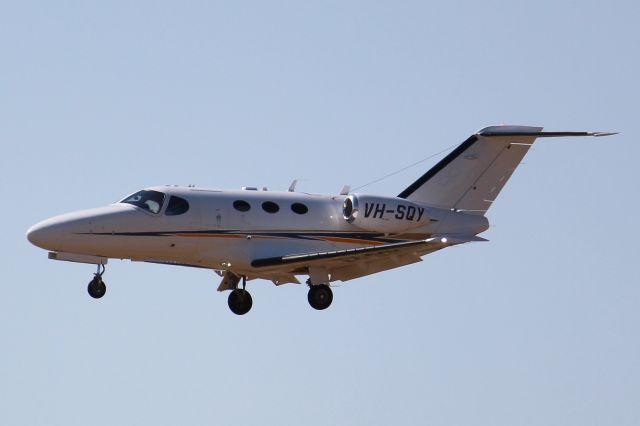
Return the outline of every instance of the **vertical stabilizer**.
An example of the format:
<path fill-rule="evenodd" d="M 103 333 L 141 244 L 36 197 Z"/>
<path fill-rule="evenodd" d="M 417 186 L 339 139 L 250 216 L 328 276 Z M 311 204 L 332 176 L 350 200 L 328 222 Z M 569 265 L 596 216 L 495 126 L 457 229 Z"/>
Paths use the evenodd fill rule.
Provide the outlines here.
<path fill-rule="evenodd" d="M 611 133 L 573 132 L 542 132 L 542 127 L 518 126 L 493 126 L 482 129 L 465 141 L 416 181 L 399 194 L 400 198 L 441 208 L 483 214 L 488 210 L 537 137 L 590 136 L 605 136 Z"/>

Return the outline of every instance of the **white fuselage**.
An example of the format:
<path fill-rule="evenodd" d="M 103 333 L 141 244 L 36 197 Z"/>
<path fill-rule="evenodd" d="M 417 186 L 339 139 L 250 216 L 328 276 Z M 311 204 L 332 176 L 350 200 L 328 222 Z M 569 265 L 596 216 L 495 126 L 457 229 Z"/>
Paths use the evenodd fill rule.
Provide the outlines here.
<path fill-rule="evenodd" d="M 250 265 L 253 259 L 302 253 L 332 251 L 426 238 L 437 233 L 475 235 L 487 229 L 489 224 L 484 216 L 459 213 L 425 206 L 429 220 L 427 224 L 401 234 L 366 231 L 348 222 L 343 216 L 343 206 L 346 196 L 317 195 L 295 192 L 260 191 L 254 190 L 224 191 L 167 186 L 148 189 L 164 195 L 164 199 L 154 211 L 124 202 L 120 202 L 104 207 L 61 215 L 36 224 L 28 232 L 29 238 L 34 244 L 51 251 L 114 258 L 183 264 L 221 270 L 231 270 L 235 273 L 258 278 L 262 275 Z M 188 210 L 168 216 L 168 199 L 173 196 L 188 201 Z"/>

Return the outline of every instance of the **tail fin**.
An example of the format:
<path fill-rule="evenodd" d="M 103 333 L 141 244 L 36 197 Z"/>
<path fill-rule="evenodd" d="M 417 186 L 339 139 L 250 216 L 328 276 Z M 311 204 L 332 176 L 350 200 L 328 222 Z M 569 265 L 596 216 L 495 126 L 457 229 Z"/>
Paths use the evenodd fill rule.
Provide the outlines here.
<path fill-rule="evenodd" d="M 590 136 L 606 136 L 616 133 L 576 132 L 543 132 L 541 127 L 517 126 L 493 126 L 482 129 L 465 141 L 416 181 L 399 194 L 398 197 L 440 208 L 450 209 L 483 215 L 494 201 L 537 137 Z"/>

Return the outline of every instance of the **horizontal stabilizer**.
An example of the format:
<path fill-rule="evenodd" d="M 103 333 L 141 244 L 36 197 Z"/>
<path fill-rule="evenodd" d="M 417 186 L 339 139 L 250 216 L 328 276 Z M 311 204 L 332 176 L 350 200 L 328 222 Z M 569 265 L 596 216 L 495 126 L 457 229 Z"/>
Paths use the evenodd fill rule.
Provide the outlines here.
<path fill-rule="evenodd" d="M 540 137 L 582 137 L 587 136 L 598 137 L 615 135 L 619 132 L 588 132 L 584 131 L 580 132 L 570 131 L 537 131 L 532 132 L 524 130 L 520 131 L 514 130 L 512 129 L 519 126 L 493 126 L 480 130 L 477 134 L 485 137 L 504 136 L 532 136 L 537 138 Z"/>

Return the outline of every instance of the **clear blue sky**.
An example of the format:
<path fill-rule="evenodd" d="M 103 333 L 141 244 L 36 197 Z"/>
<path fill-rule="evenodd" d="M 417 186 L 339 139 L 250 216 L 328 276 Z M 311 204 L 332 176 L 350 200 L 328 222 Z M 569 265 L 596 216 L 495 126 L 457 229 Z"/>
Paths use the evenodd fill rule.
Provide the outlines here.
<path fill-rule="evenodd" d="M 18 1 L 0 3 L 0 174 L 4 191 L 0 333 L 0 425 L 420 425 L 640 425 L 640 283 L 638 243 L 640 57 L 640 6 L 634 1 L 424 2 L 163 2 Z M 255 308 L 243 318 L 229 313 L 225 294 L 215 293 L 219 279 L 211 272 L 113 260 L 104 276 L 110 290 L 99 302 L 85 294 L 93 267 L 52 261 L 25 240 L 25 230 L 35 222 L 63 212 L 108 204 L 144 186 L 171 183 L 226 188 L 254 185 L 284 190 L 297 177 L 300 191 L 337 193 L 344 184 L 360 185 L 462 141 L 481 126 L 500 123 L 542 125 L 551 130 L 611 130 L 623 133 L 607 139 L 542 140 L 532 150 L 488 215 L 493 226 L 484 236 L 492 241 L 437 252 L 418 264 L 341 284 L 329 310 L 317 313 L 307 305 L 305 287 L 251 282 Z M 434 163 L 435 159 L 365 189 L 393 196 Z"/>

